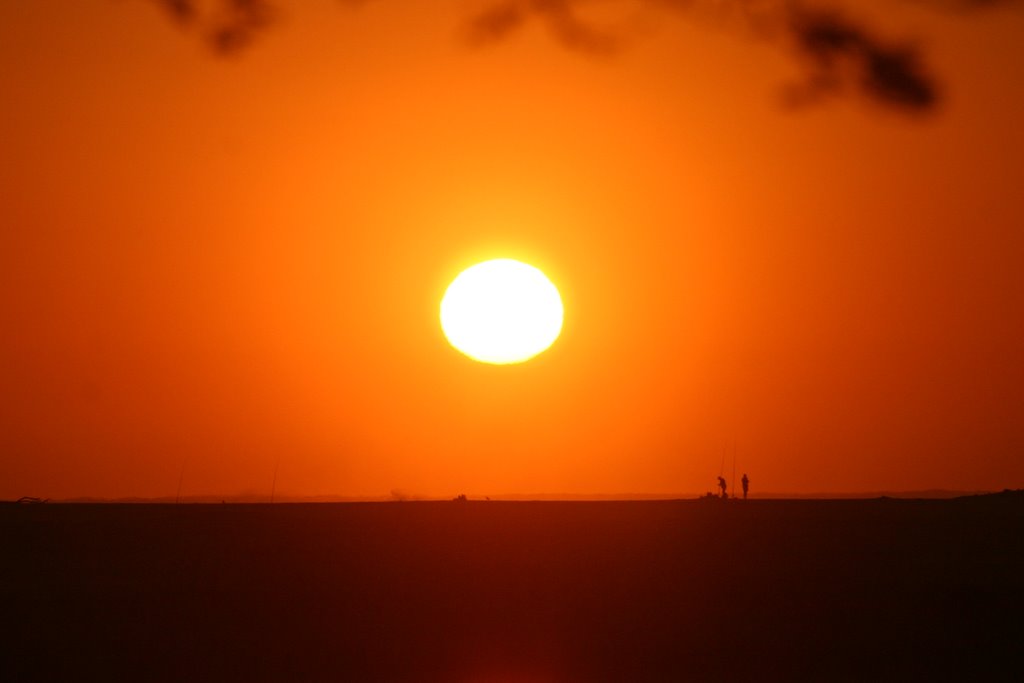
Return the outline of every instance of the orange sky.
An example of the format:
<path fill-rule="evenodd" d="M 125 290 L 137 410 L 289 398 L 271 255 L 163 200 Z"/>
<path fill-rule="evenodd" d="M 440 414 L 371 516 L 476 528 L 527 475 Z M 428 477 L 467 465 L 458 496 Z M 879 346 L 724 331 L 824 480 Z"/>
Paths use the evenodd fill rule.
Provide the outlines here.
<path fill-rule="evenodd" d="M 567 49 L 535 22 L 493 44 L 471 48 L 460 37 L 472 0 L 378 0 L 352 8 L 331 0 L 281 4 L 281 19 L 236 55 L 220 56 L 201 41 L 201 28 L 178 27 L 155 3 L 138 0 L 0 2 L 0 374 L 0 496 L 173 496 L 184 463 L 183 495 L 268 492 L 279 461 L 277 490 L 286 494 L 386 495 L 392 488 L 415 494 L 701 492 L 712 489 L 726 444 L 757 490 L 794 493 L 1022 487 L 1024 478 L 1024 14 L 1016 6 L 964 15 L 906 3 L 858 3 L 850 12 L 888 36 L 916 41 L 940 84 L 941 105 L 930 115 L 906 115 L 851 94 L 796 110 L 782 106 L 784 87 L 802 74 L 791 48 L 657 5 L 601 8 L 632 27 L 618 54 L 594 56 Z M 490 257 L 519 258 L 543 269 L 562 290 L 567 313 L 563 335 L 550 350 L 523 366 L 498 367 L 475 364 L 447 346 L 437 321 L 439 297 L 459 270 Z"/>

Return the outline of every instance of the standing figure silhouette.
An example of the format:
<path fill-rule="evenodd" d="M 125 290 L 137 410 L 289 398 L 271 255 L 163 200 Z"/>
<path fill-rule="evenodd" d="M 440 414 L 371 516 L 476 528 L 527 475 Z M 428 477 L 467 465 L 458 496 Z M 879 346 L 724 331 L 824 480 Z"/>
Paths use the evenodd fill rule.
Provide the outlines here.
<path fill-rule="evenodd" d="M 743 499 L 746 500 L 748 495 L 749 485 L 749 479 L 746 473 L 744 473 L 741 480 L 742 487 L 743 493 Z"/>
<path fill-rule="evenodd" d="M 728 497 L 727 490 L 727 484 L 725 479 L 721 475 L 718 478 L 718 485 L 721 490 L 721 498 L 725 499 Z"/>

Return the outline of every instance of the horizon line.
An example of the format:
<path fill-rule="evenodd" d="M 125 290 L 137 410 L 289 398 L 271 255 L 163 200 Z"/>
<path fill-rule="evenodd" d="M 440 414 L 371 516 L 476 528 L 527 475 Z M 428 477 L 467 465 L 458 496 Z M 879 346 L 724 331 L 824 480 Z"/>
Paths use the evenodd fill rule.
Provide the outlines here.
<path fill-rule="evenodd" d="M 47 499 L 50 503 L 136 503 L 173 504 L 177 501 L 184 504 L 209 503 L 264 503 L 268 504 L 291 503 L 428 502 L 450 501 L 458 496 L 420 495 L 395 492 L 387 494 L 365 495 L 317 494 L 309 495 L 285 494 L 278 493 L 272 496 L 264 493 L 171 495 L 153 496 L 75 496 Z M 917 490 L 882 490 L 851 492 L 766 492 L 749 495 L 750 500 L 843 500 L 872 499 L 885 497 L 903 499 L 948 499 L 967 496 L 991 494 L 1001 492 L 993 489 L 921 489 Z M 505 502 L 528 501 L 550 502 L 653 501 L 695 500 L 707 497 L 707 493 L 686 492 L 670 493 L 635 493 L 542 493 L 464 494 L 467 501 L 483 501 Z M 730 500 L 743 500 L 737 496 Z"/>

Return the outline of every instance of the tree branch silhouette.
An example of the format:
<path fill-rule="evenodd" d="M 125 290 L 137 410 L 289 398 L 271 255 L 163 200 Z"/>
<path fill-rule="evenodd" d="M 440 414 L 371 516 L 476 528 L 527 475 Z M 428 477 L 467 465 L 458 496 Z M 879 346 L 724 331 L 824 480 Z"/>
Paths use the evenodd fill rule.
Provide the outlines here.
<path fill-rule="evenodd" d="M 855 93 L 887 108 L 910 113 L 926 113 L 935 109 L 941 101 L 941 89 L 920 48 L 910 41 L 887 38 L 863 22 L 835 8 L 800 0 L 603 0 L 647 10 L 678 13 L 694 12 L 713 5 L 718 11 L 731 10 L 743 18 L 756 35 L 794 54 L 803 72 L 801 80 L 785 89 L 785 102 L 794 107 L 820 102 L 826 96 Z M 589 55 L 611 56 L 623 48 L 628 31 L 600 26 L 585 17 L 585 8 L 596 6 L 601 0 L 480 0 L 480 8 L 469 16 L 461 31 L 468 44 L 478 46 L 501 42 L 532 23 L 542 24 L 557 42 L 570 50 Z M 245 50 L 280 18 L 282 0 L 153 0 L 182 28 L 198 33 L 218 56 L 232 56 Z M 1020 5 L 1023 0 L 916 0 L 921 4 L 943 11 L 968 12 L 1008 5 Z M 366 0 L 338 0 L 340 5 L 360 6 Z"/>

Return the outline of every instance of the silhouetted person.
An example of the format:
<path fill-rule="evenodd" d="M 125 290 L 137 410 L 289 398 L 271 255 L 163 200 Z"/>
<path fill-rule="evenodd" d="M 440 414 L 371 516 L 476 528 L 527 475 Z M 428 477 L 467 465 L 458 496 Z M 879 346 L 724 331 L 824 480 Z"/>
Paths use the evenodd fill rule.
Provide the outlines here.
<path fill-rule="evenodd" d="M 727 498 L 727 484 L 725 479 L 721 475 L 718 478 L 718 484 L 721 491 L 721 498 Z"/>
<path fill-rule="evenodd" d="M 749 485 L 749 479 L 746 473 L 744 473 L 741 480 L 742 487 L 743 493 L 743 499 L 746 500 L 748 495 Z"/>

